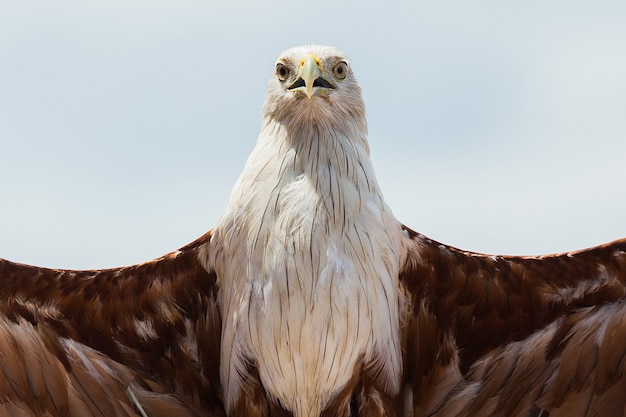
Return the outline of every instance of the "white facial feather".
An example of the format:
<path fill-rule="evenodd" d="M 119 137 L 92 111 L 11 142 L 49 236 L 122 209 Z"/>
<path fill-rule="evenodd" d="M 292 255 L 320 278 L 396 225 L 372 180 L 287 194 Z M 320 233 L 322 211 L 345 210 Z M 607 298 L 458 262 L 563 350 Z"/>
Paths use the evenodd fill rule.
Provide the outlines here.
<path fill-rule="evenodd" d="M 397 278 L 401 255 L 402 228 L 383 201 L 369 157 L 365 109 L 358 84 L 351 70 L 343 80 L 333 78 L 333 65 L 346 59 L 338 49 L 319 46 L 304 46 L 283 52 L 279 61 L 290 69 L 290 78 L 282 83 L 276 76 L 270 80 L 259 141 L 232 193 L 228 207 L 215 229 L 208 264 L 214 265 L 219 281 L 223 322 L 221 374 L 226 408 L 231 410 L 241 394 L 249 364 L 256 366 L 266 392 L 297 416 L 317 416 L 352 377 L 357 367 L 365 363 L 379 366 L 381 384 L 393 392 L 398 391 L 401 362 Z M 336 86 L 324 96 L 304 97 L 288 89 L 302 59 L 311 53 L 318 57 L 322 67 L 322 75 Z"/>

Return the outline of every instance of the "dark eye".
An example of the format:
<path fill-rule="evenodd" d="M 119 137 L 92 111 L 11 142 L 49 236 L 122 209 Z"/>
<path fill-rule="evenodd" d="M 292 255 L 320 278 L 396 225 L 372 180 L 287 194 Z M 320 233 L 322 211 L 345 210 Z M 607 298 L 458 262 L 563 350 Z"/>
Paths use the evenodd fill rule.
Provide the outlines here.
<path fill-rule="evenodd" d="M 290 72 L 287 66 L 279 62 L 276 66 L 276 75 L 280 82 L 285 81 L 288 77 Z"/>
<path fill-rule="evenodd" d="M 335 77 L 339 80 L 342 80 L 346 78 L 348 71 L 348 66 L 346 62 L 342 61 L 335 65 L 333 69 L 333 73 Z"/>

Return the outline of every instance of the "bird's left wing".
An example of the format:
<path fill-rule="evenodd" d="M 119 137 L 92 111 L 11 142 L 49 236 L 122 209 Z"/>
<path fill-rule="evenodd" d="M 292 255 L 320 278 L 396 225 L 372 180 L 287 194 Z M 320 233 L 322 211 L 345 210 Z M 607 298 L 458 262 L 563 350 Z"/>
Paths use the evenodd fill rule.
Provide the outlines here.
<path fill-rule="evenodd" d="M 198 255 L 212 238 L 210 232 L 179 250 L 149 262 L 121 268 L 86 271 L 48 269 L 0 260 L 0 367 L 0 402 L 17 408 L 27 415 L 142 415 L 142 408 L 151 409 L 153 415 L 194 415 L 221 411 L 219 391 L 219 354 L 221 323 L 216 300 L 216 275 L 204 269 Z"/>
<path fill-rule="evenodd" d="M 436 408 L 427 414 L 433 417 L 460 416 L 511 417 L 589 417 L 594 416 L 613 417 L 626 416 L 626 305 L 623 301 L 578 309 L 560 317 L 545 328 L 538 330 L 525 339 L 512 342 L 494 349 L 473 365 L 469 372 L 444 394 Z"/>
<path fill-rule="evenodd" d="M 578 343 L 584 335 L 595 334 L 598 342 L 587 350 L 591 356 L 579 358 L 590 362 L 589 373 L 614 382 L 603 385 L 603 389 L 612 389 L 616 378 L 610 379 L 601 367 L 608 362 L 616 363 L 611 355 L 623 358 L 626 353 L 626 343 L 601 343 L 605 334 L 624 334 L 626 319 L 621 306 L 626 292 L 626 239 L 582 251 L 535 257 L 492 256 L 463 251 L 436 242 L 405 227 L 408 256 L 400 275 L 401 287 L 407 298 L 403 327 L 406 393 L 411 395 L 412 415 L 449 415 L 475 415 L 477 408 L 466 414 L 460 413 L 462 398 L 466 406 L 482 396 L 491 406 L 498 401 L 517 404 L 521 401 L 537 410 L 553 408 L 548 403 L 557 397 L 559 406 L 569 406 L 580 398 L 574 395 L 581 390 L 591 390 L 590 386 L 580 383 L 581 375 L 566 370 L 565 361 L 573 359 L 571 345 L 566 356 L 566 345 Z M 579 384 L 577 390 L 564 389 L 555 395 L 555 377 L 564 388 Z M 506 393 L 516 390 L 524 395 L 506 398 Z M 605 323 L 608 328 L 591 325 L 590 320 Z M 546 385 L 542 389 L 530 390 L 542 382 Z M 518 373 L 512 379 L 512 369 Z M 463 392 L 463 396 L 452 395 Z"/>

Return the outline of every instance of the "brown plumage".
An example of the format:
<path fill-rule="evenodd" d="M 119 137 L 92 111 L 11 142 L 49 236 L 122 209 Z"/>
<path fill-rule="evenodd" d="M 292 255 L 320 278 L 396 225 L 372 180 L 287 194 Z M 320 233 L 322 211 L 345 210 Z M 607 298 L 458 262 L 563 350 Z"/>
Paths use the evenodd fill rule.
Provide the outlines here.
<path fill-rule="evenodd" d="M 626 319 L 624 303 L 626 272 L 626 239 L 582 251 L 535 257 L 491 256 L 463 251 L 440 244 L 409 230 L 413 246 L 409 261 L 400 277 L 409 298 L 410 311 L 405 330 L 405 379 L 410 386 L 416 416 L 516 416 L 541 415 L 542 408 L 557 416 L 626 415 L 623 400 L 625 392 Z"/>
<path fill-rule="evenodd" d="M 413 248 L 400 277 L 411 307 L 403 327 L 406 390 L 412 393 L 412 400 L 404 405 L 402 395 L 393 402 L 397 410 L 414 408 L 412 416 L 540 415 L 540 409 L 550 410 L 550 416 L 625 416 L 626 368 L 626 307 L 624 303 L 626 268 L 626 239 L 580 252 L 540 257 L 496 257 L 461 251 L 435 242 L 409 230 Z M 190 415 L 197 416 L 223 415 L 218 377 L 220 320 L 215 303 L 215 276 L 205 271 L 197 260 L 198 249 L 211 238 L 208 234 L 182 249 L 151 262 L 124 268 L 93 271 L 64 271 L 40 268 L 0 260 L 0 349 L 1 359 L 0 392 L 0 416 L 99 416 L 142 416 L 128 394 L 132 391 L 148 416 Z M 345 394 L 349 402 L 367 382 L 357 376 Z M 267 398 L 253 398 L 264 391 L 251 380 L 251 401 L 265 403 Z M 370 408 L 356 406 L 353 415 L 369 415 Z M 152 330 L 141 330 L 140 322 Z"/>
<path fill-rule="evenodd" d="M 536 257 L 492 256 L 463 251 L 438 243 L 401 225 L 383 203 L 369 160 L 363 105 L 359 88 L 345 57 L 334 48 L 309 46 L 288 50 L 279 60 L 270 87 L 259 145 L 248 162 L 223 218 L 213 230 L 183 248 L 148 263 L 113 269 L 82 271 L 48 269 L 0 260 L 0 416 L 302 416 L 306 417 L 447 416 L 626 416 L 626 240 L 576 252 Z"/>
<path fill-rule="evenodd" d="M 12 405 L 0 410 L 0 415 L 103 416 L 141 415 L 131 398 L 131 389 L 150 416 L 185 415 L 211 415 L 210 410 L 219 409 L 219 380 L 215 364 L 219 355 L 219 345 L 213 344 L 220 339 L 219 315 L 215 313 L 215 277 L 203 269 L 198 260 L 198 249 L 211 238 L 209 233 L 176 252 L 150 262 L 123 268 L 88 271 L 78 271 L 47 269 L 0 260 L 0 349 L 2 373 L 0 377 L 0 400 Z"/>

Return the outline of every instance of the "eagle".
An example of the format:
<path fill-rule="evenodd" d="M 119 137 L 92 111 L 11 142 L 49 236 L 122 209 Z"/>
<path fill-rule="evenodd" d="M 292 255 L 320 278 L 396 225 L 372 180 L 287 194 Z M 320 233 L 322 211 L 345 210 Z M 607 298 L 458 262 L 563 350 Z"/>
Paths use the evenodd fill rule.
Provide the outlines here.
<path fill-rule="evenodd" d="M 355 74 L 344 53 L 333 47 L 306 44 L 281 53 L 269 82 L 258 141 L 215 227 L 191 243 L 157 259 L 130 266 L 98 270 L 66 270 L 45 268 L 0 260 L 0 416 L 121 416 L 146 417 L 179 416 L 410 417 L 427 416 L 626 416 L 626 239 L 575 252 L 532 257 L 498 256 L 465 251 L 432 240 L 399 222 L 384 201 L 370 158 L 365 107 Z"/>

